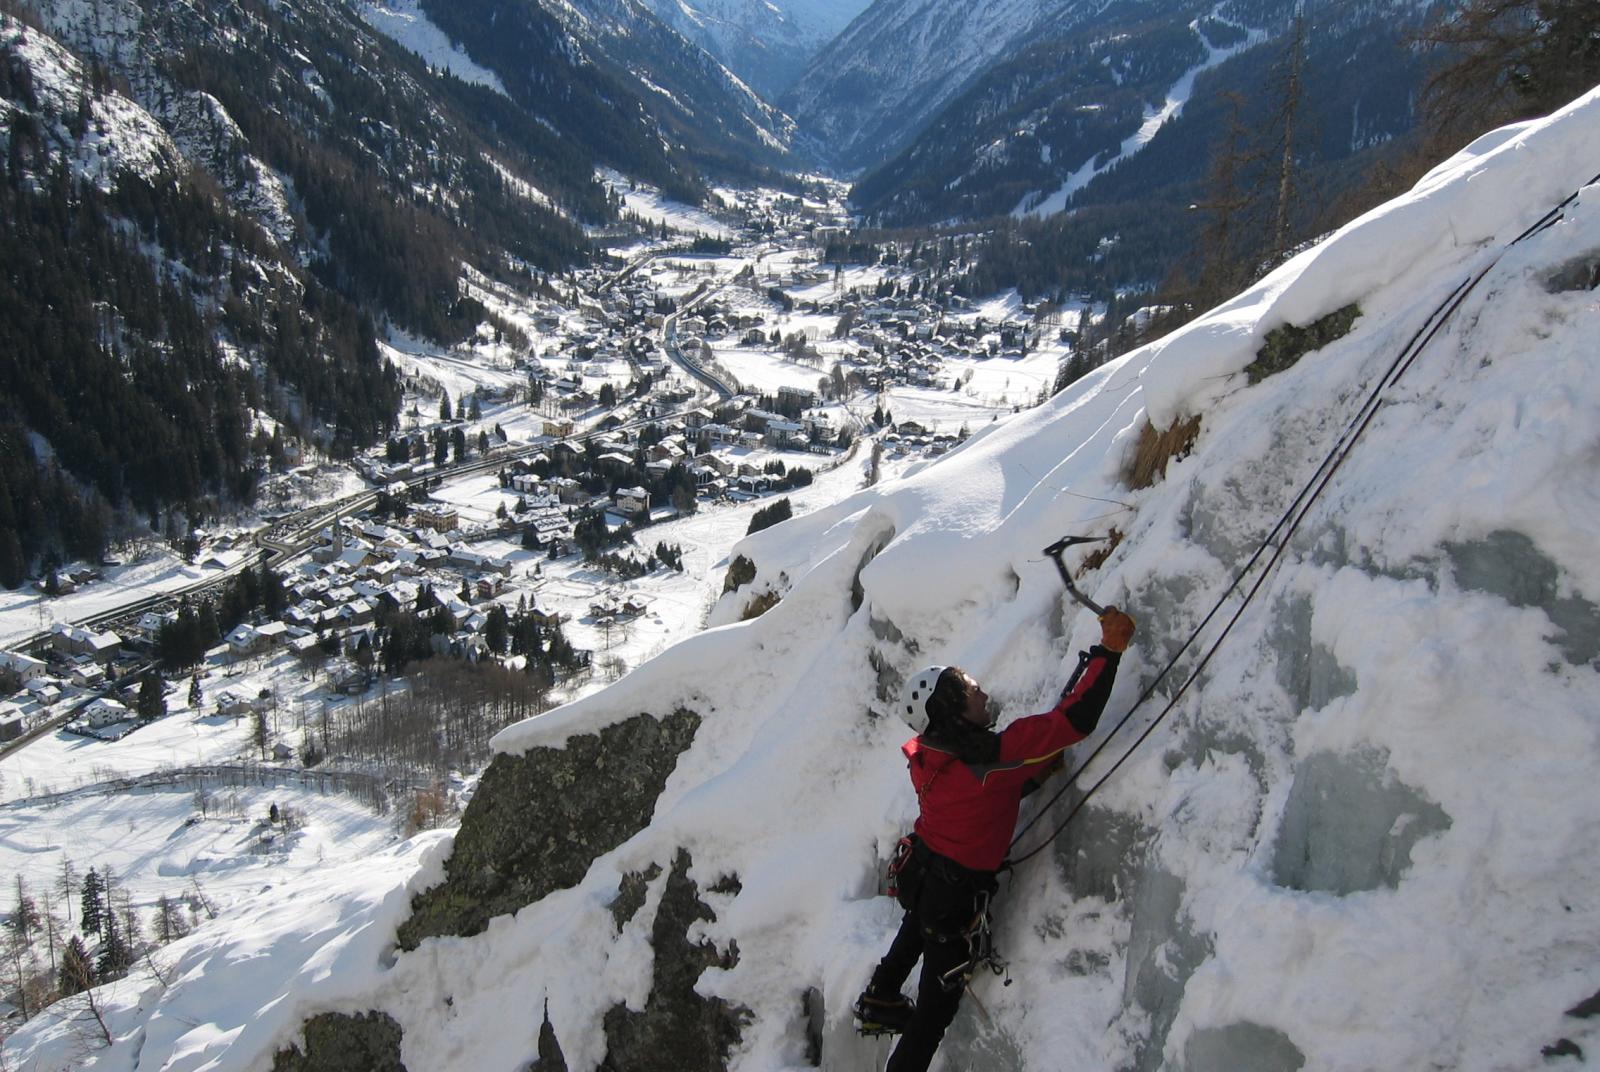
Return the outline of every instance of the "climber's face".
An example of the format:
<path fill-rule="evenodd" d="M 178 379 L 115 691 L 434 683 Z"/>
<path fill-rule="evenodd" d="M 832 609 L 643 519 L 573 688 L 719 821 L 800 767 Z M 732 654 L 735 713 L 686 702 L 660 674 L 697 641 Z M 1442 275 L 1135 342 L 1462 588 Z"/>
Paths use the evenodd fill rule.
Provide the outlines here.
<path fill-rule="evenodd" d="M 989 727 L 993 721 L 988 709 L 988 696 L 971 676 L 963 673 L 963 682 L 965 687 L 966 703 L 963 716 L 968 722 L 981 727 Z"/>

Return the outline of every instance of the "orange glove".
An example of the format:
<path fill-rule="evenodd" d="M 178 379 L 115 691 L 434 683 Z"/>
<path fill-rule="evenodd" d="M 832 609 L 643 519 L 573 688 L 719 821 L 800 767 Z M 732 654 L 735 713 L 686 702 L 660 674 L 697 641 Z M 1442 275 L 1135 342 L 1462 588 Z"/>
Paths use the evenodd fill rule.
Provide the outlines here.
<path fill-rule="evenodd" d="M 1133 619 L 1112 605 L 1099 620 L 1102 627 L 1102 636 L 1101 645 L 1111 651 L 1120 653 L 1126 650 L 1134 634 L 1136 627 Z"/>

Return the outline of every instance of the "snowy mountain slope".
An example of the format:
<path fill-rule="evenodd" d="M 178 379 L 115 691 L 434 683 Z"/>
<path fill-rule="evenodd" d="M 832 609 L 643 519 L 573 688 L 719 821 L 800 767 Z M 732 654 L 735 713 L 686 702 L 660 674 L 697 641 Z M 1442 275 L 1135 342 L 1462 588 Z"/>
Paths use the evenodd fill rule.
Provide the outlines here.
<path fill-rule="evenodd" d="M 1213 43 L 1200 34 L 1200 19 L 1189 24 L 1205 45 L 1205 54 L 1195 65 L 1187 69 L 1168 89 L 1159 107 L 1147 107 L 1140 127 L 1119 145 L 1116 155 L 1107 160 L 1098 155 L 1092 156 L 1070 173 L 1060 187 L 1046 196 L 1035 194 L 1023 199 L 1011 214 L 1017 216 L 1031 215 L 1042 217 L 1062 211 L 1075 193 L 1112 168 L 1124 162 L 1148 145 L 1162 127 L 1178 118 L 1193 92 L 1196 79 L 1202 73 L 1217 66 L 1235 54 L 1262 42 L 1266 36 L 1264 32 L 1239 29 L 1243 36 L 1222 47 Z M 1041 157 L 1054 156 L 1054 145 L 1039 150 Z"/>
<path fill-rule="evenodd" d="M 859 179 L 852 201 L 871 219 L 897 225 L 1028 212 L 1046 215 L 1089 204 L 1116 206 L 1117 215 L 1101 222 L 1103 236 L 1137 228 L 1140 218 L 1159 219 L 1169 235 L 1188 227 L 1187 206 L 1204 195 L 1207 164 L 1218 148 L 1221 131 L 1242 123 L 1264 147 L 1277 135 L 1282 88 L 1292 42 L 1291 4 L 1160 0 L 1085 10 L 1080 5 L 1041 19 L 983 68 L 974 71 L 913 129 L 888 133 L 881 141 L 891 151 Z M 1347 160 L 1407 133 L 1415 123 L 1413 101 L 1423 78 L 1422 63 L 1404 37 L 1424 12 L 1413 0 L 1380 0 L 1374 3 L 1310 10 L 1305 21 L 1296 149 L 1303 189 L 1335 184 L 1323 197 L 1334 197 Z M 1169 265 L 1159 265 L 1142 278 L 1160 278 Z"/>
<path fill-rule="evenodd" d="M 445 68 L 461 80 L 491 87 L 504 95 L 506 90 L 500 80 L 493 72 L 479 66 L 435 24 L 428 17 L 419 0 L 387 0 L 381 3 L 369 2 L 359 5 L 358 11 L 362 19 L 420 56 L 432 66 Z"/>
<path fill-rule="evenodd" d="M 663 23 L 643 0 L 542 0 L 534 4 L 500 0 L 419 0 L 419 8 L 478 64 L 493 72 L 520 103 L 538 109 L 570 107 L 573 91 L 552 80 L 546 65 L 528 63 L 529 54 L 558 56 L 561 65 L 583 73 L 581 81 L 596 87 L 581 109 L 590 121 L 644 123 L 672 164 L 672 171 L 648 173 L 628 159 L 612 158 L 605 163 L 658 185 L 679 184 L 683 195 L 704 195 L 694 184 L 698 170 L 748 180 L 788 161 L 793 122 L 757 95 L 707 51 Z"/>
<path fill-rule="evenodd" d="M 103 190 L 111 190 L 117 172 L 125 168 L 151 180 L 180 160 L 176 144 L 148 113 L 121 94 L 107 94 L 84 102 L 90 113 L 81 138 L 73 134 L 64 123 L 47 131 L 54 150 L 71 165 L 75 173 Z M 49 37 L 28 31 L 22 24 L 8 20 L 0 26 L 0 48 L 20 69 L 27 69 L 34 96 L 34 110 L 46 116 L 68 116 L 77 110 L 88 77 L 84 62 Z M 0 114 L 10 143 L 10 129 L 18 116 L 29 110 L 10 100 L 0 98 Z"/>
<path fill-rule="evenodd" d="M 866 5 L 865 0 L 829 0 L 825 2 L 797 3 L 791 0 L 778 4 L 763 0 L 652 0 L 652 8 L 661 20 L 717 57 L 724 65 L 769 100 L 775 100 L 799 77 L 812 57 L 841 32 Z"/>
<path fill-rule="evenodd" d="M 1484 272 L 1399 381 L 1195 686 L 1053 846 L 1002 884 L 997 936 L 1016 986 L 982 976 L 945 1046 L 953 1068 L 1530 1069 L 1559 1037 L 1592 1048 L 1600 1034 L 1567 1012 L 1597 992 L 1599 756 L 1600 562 L 1593 554 L 1600 391 L 1591 363 L 1600 303 L 1600 188 L 1588 187 L 1545 230 L 1508 243 L 1599 171 L 1600 89 L 1552 117 L 1486 136 L 1417 184 L 1182 331 L 1105 366 L 1040 408 L 991 426 L 925 469 L 744 541 L 756 575 L 718 608 L 720 625 L 670 650 L 597 695 L 508 730 L 458 835 L 423 839 L 360 875 L 298 890 L 235 928 L 168 946 L 165 984 L 101 994 L 115 1044 L 75 1063 L 83 1028 L 35 1020 L 8 1043 L 7 1055 L 27 1068 L 264 1069 L 305 1018 L 327 1013 L 421 1069 L 878 1068 L 884 1046 L 854 1037 L 847 1009 L 894 930 L 897 912 L 873 891 L 881 861 L 916 811 L 897 748 L 907 731 L 881 711 L 903 675 L 927 663 L 955 662 L 976 674 L 1010 716 L 1047 708 L 1096 623 L 1064 600 L 1041 547 L 1064 532 L 1125 534 L 1110 560 L 1080 578 L 1088 592 L 1129 609 L 1142 625 L 1096 743 L 1212 606 L 1408 343 L 1463 283 Z M 1244 373 L 1274 328 L 1307 324 L 1355 302 L 1361 312 L 1349 334 L 1253 384 Z M 1150 489 L 1130 492 L 1121 474 L 1143 426 L 1200 416 L 1195 448 Z M 694 1060 L 633 1061 L 643 1040 L 695 1042 Z M 475 890 L 504 893 L 544 890 L 474 923 Z M 1160 708 L 1146 706 L 1079 785 L 1088 786 Z M 597 817 L 626 803 L 650 821 L 599 833 Z M 743 605 L 764 592 L 783 595 L 761 618 L 737 623 Z M 1059 811 L 1024 841 L 1038 845 Z"/>
<path fill-rule="evenodd" d="M 46 443 L 73 482 L 46 494 L 62 510 L 19 509 L 34 522 L 0 526 L 0 574 L 14 586 L 57 557 L 99 559 L 109 535 L 203 500 L 228 508 L 249 503 L 260 476 L 292 443 L 354 451 L 394 427 L 401 379 L 377 349 L 376 331 L 387 327 L 445 345 L 471 338 L 486 311 L 462 289 L 467 268 L 526 293 L 533 272 L 561 271 L 592 253 L 581 223 L 614 222 L 617 210 L 594 174 L 602 162 L 699 185 L 695 165 L 678 172 L 653 118 L 584 107 L 586 93 L 609 99 L 616 86 L 593 69 L 545 71 L 551 105 L 523 110 L 492 89 L 436 71 L 365 24 L 349 4 L 302 0 L 291 4 L 38 0 L 20 18 L 1 14 L 0 138 L 6 145 L 8 257 L 25 257 L 35 270 L 9 276 L 0 364 L 0 439 Z M 17 504 L 54 470 L 23 449 L 7 447 L 1 460 Z"/>
<path fill-rule="evenodd" d="M 820 41 L 830 40 L 841 32 L 870 6 L 870 0 L 783 0 L 781 7 L 791 20 L 803 28 L 809 36 Z"/>
<path fill-rule="evenodd" d="M 877 0 L 815 58 L 806 73 L 779 102 L 797 121 L 820 155 L 843 170 L 855 170 L 890 156 L 972 77 L 1009 52 L 1027 30 L 1043 21 L 1103 8 L 1104 0 L 1001 0 L 976 5 L 955 0 Z"/>

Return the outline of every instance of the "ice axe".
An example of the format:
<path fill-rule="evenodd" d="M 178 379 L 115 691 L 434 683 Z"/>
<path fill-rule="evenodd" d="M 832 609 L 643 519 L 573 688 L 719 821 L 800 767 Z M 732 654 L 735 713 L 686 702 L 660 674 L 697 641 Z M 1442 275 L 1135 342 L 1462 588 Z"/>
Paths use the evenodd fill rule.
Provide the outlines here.
<path fill-rule="evenodd" d="M 1062 556 L 1067 549 L 1078 544 L 1104 541 L 1106 537 L 1065 536 L 1044 549 L 1043 553 L 1053 559 L 1068 593 L 1079 603 L 1099 617 L 1106 615 L 1106 609 L 1083 594 L 1076 586 Z"/>

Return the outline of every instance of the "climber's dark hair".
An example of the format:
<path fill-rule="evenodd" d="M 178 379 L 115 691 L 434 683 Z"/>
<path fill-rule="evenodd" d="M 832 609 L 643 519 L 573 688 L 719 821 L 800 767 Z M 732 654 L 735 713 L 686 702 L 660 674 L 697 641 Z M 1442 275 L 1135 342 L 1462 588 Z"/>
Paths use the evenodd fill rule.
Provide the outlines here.
<path fill-rule="evenodd" d="M 964 672 L 960 668 L 951 666 L 941 673 L 926 703 L 929 725 L 923 736 L 935 745 L 952 751 L 965 763 L 989 763 L 997 759 L 999 754 L 999 736 L 986 728 L 977 726 L 963 718 L 967 702 L 967 689 Z"/>
<path fill-rule="evenodd" d="M 935 685 L 926 702 L 926 710 L 929 717 L 929 730 L 959 722 L 966 705 L 967 694 L 963 671 L 957 667 L 952 666 L 944 669 L 937 679 Z"/>

